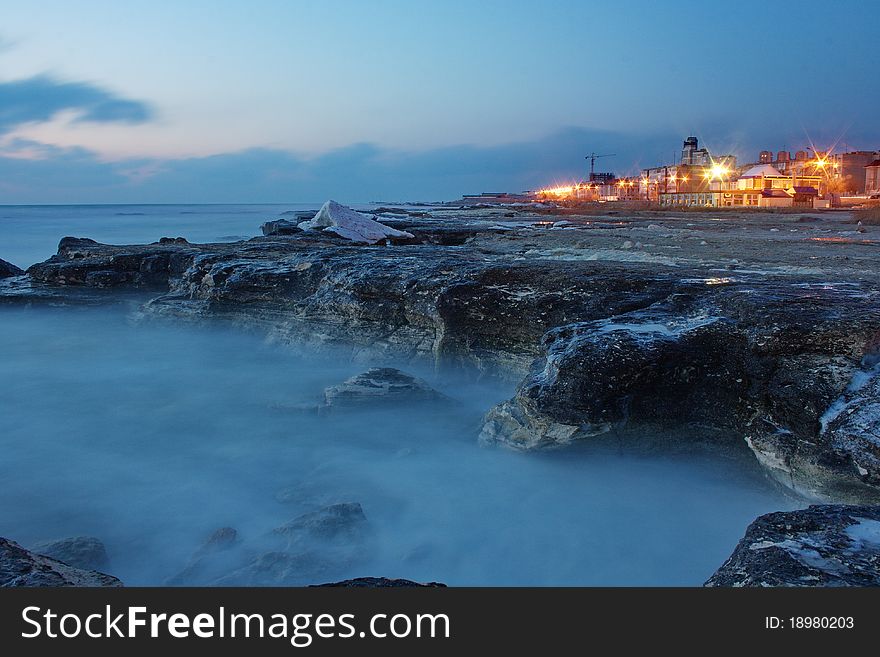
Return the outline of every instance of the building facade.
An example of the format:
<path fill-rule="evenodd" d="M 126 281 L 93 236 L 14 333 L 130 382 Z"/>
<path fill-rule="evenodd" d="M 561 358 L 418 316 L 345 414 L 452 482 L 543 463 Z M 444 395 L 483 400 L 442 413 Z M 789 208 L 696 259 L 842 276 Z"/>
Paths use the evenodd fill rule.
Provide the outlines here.
<path fill-rule="evenodd" d="M 880 157 L 868 164 L 865 168 L 865 193 L 870 196 L 880 195 Z"/>
<path fill-rule="evenodd" d="M 659 194 L 660 205 L 671 206 L 746 207 L 762 208 L 781 207 L 813 207 L 818 196 L 821 176 L 813 175 L 799 176 L 794 169 L 788 176 L 769 164 L 758 164 L 747 169 L 739 175 L 727 180 L 721 179 L 709 180 L 704 189 L 675 192 L 663 192 Z"/>

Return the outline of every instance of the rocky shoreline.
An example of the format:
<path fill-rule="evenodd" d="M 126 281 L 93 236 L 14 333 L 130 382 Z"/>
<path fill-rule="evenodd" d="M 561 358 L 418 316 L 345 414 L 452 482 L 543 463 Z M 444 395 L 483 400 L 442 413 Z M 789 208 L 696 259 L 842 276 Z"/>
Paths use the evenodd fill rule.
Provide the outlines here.
<path fill-rule="evenodd" d="M 848 214 L 698 213 L 637 213 L 633 216 L 554 216 L 527 209 L 441 209 L 413 216 L 390 211 L 375 217 L 393 229 L 371 244 L 355 243 L 327 230 L 304 229 L 283 218 L 265 224 L 264 236 L 237 243 L 192 244 L 181 238 L 165 238 L 150 245 L 111 246 L 80 238 L 63 238 L 56 257 L 0 279 L 0 303 L 102 303 L 130 293 L 147 297 L 140 314 L 196 321 L 229 321 L 305 349 L 345 349 L 352 359 L 375 365 L 393 361 L 430 363 L 440 375 L 453 372 L 518 382 L 514 397 L 487 411 L 478 440 L 520 450 L 560 448 L 575 442 L 646 449 L 706 448 L 750 453 L 776 481 L 807 501 L 874 505 L 880 502 L 880 274 L 876 269 L 880 227 L 852 225 Z M 646 436 L 669 436 L 662 444 L 646 444 Z"/>

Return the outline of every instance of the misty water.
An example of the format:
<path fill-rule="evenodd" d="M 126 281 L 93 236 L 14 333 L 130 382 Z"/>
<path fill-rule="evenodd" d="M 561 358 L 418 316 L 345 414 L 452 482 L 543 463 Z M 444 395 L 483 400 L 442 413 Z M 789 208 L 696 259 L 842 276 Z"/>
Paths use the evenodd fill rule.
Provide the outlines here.
<path fill-rule="evenodd" d="M 746 461 L 708 455 L 599 453 L 581 449 L 526 454 L 477 445 L 479 419 L 491 405 L 513 394 L 513 384 L 439 378 L 431 371 L 400 362 L 399 368 L 420 376 L 460 403 L 450 407 L 373 408 L 319 415 L 295 409 L 297 404 L 317 400 L 325 388 L 369 367 L 329 353 L 311 356 L 224 325 L 189 325 L 139 318 L 136 304 L 107 308 L 23 308 L 0 304 L 0 534 L 26 546 L 70 536 L 96 536 L 106 544 L 110 562 L 104 569 L 130 585 L 160 585 L 183 569 L 213 530 L 228 526 L 238 530 L 244 555 L 271 549 L 270 531 L 302 514 L 336 502 L 359 502 L 369 522 L 369 538 L 328 577 L 387 576 L 460 585 L 699 585 L 725 560 L 749 523 L 760 513 L 798 506 Z M 166 235 L 209 241 L 251 231 L 282 208 L 215 206 L 199 215 L 181 205 L 91 210 L 80 208 L 0 208 L 0 256 L 24 266 L 51 255 L 59 237 L 72 234 L 120 243 L 152 241 Z"/>
<path fill-rule="evenodd" d="M 319 397 L 323 388 L 365 368 L 333 358 L 306 358 L 260 337 L 227 329 L 133 322 L 121 311 L 88 309 L 31 310 L 0 308 L 0 378 L 4 383 L 0 430 L 1 534 L 26 545 L 65 536 L 92 535 L 105 541 L 111 561 L 106 570 L 132 585 L 158 585 L 181 569 L 208 535 L 218 527 L 231 526 L 256 547 L 271 529 L 324 504 L 353 501 L 363 505 L 372 537 L 350 569 L 341 569 L 339 577 L 378 575 L 476 585 L 620 585 L 701 584 L 727 556 L 749 522 L 758 514 L 793 505 L 755 472 L 720 457 L 640 456 L 564 451 L 530 455 L 477 446 L 478 418 L 489 406 L 512 393 L 509 387 L 440 380 L 431 383 L 462 402 L 450 409 L 377 409 L 314 415 L 290 407 Z"/>

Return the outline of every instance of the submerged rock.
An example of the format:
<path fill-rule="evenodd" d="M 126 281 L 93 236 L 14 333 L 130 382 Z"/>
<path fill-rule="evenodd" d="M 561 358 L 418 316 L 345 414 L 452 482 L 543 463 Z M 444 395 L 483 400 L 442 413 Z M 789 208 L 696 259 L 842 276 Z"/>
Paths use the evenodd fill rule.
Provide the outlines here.
<path fill-rule="evenodd" d="M 56 541 L 46 542 L 32 546 L 32 550 L 41 555 L 47 556 L 78 568 L 94 570 L 104 566 L 109 562 L 104 544 L 99 539 L 92 537 L 72 537 Z"/>
<path fill-rule="evenodd" d="M 334 408 L 357 407 L 434 402 L 450 402 L 449 398 L 435 390 L 425 381 L 394 368 L 374 368 L 350 378 L 341 384 L 328 387 L 324 392 L 324 399 L 326 406 Z"/>
<path fill-rule="evenodd" d="M 4 260 L 0 259 L 0 278 L 5 278 L 22 275 L 25 273 L 22 269 Z"/>
<path fill-rule="evenodd" d="M 380 223 L 352 209 L 331 200 L 325 203 L 315 216 L 311 220 L 299 223 L 298 226 L 302 231 L 319 230 L 337 235 L 353 242 L 372 244 L 387 239 L 414 239 L 411 233 L 391 228 Z"/>
<path fill-rule="evenodd" d="M 751 524 L 731 556 L 704 585 L 709 587 L 780 586 L 880 586 L 880 506 L 815 505 L 803 510 L 772 513 L 761 516 Z"/>
<path fill-rule="evenodd" d="M 393 588 L 426 587 L 437 588 L 446 587 L 446 585 L 441 583 L 435 582 L 421 583 L 405 579 L 391 579 L 383 577 L 361 577 L 337 582 L 312 585 L 312 587 L 329 587 L 366 588 Z"/>
<path fill-rule="evenodd" d="M 285 537 L 290 542 L 304 542 L 312 540 L 328 541 L 360 541 L 364 536 L 368 525 L 366 517 L 360 504 L 349 502 L 329 505 L 318 510 L 306 513 L 298 517 L 286 524 L 273 530 L 274 534 Z"/>
<path fill-rule="evenodd" d="M 14 542 L 0 537 L 0 587 L 52 587 L 67 586 L 90 587 L 122 587 L 122 582 L 115 577 L 91 570 L 80 569 L 54 559 L 27 550 Z"/>
<path fill-rule="evenodd" d="M 233 570 L 239 568 L 244 558 L 244 551 L 233 549 L 239 547 L 238 532 L 232 527 L 222 527 L 213 532 L 195 552 L 187 565 L 180 572 L 166 580 L 166 585 L 173 586 L 189 585 L 187 586 L 205 585 Z"/>
<path fill-rule="evenodd" d="M 208 537 L 205 543 L 196 554 L 203 554 L 230 548 L 238 541 L 238 531 L 231 527 L 223 527 L 218 529 Z"/>
<path fill-rule="evenodd" d="M 287 552 L 277 551 L 263 553 L 254 558 L 247 564 L 213 580 L 210 584 L 218 586 L 302 586 L 326 576 L 334 571 L 334 566 L 316 553 L 304 553 L 292 554 Z"/>

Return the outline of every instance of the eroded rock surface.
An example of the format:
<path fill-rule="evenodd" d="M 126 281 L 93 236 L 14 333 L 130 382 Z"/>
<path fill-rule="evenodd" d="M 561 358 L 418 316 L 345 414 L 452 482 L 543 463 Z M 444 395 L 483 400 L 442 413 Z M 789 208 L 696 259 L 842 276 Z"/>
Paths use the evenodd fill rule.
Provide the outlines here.
<path fill-rule="evenodd" d="M 880 586 L 880 506 L 815 505 L 804 510 L 766 514 L 753 522 L 731 556 L 704 585 L 709 586 Z"/>
<path fill-rule="evenodd" d="M 637 442 L 641 436 L 674 432 L 682 438 L 728 445 L 743 437 L 762 465 L 781 483 L 810 499 L 864 500 L 877 498 L 878 471 L 876 352 L 880 318 L 877 307 L 864 305 L 863 295 L 836 289 L 835 294 L 795 293 L 766 285 L 760 291 L 731 285 L 710 295 L 680 292 L 649 308 L 598 321 L 572 324 L 549 331 L 543 341 L 544 353 L 518 388 L 514 398 L 492 409 L 485 418 L 480 440 L 521 449 L 556 447 L 581 439 Z M 827 416 L 839 405 L 842 409 L 830 426 Z M 853 381 L 869 381 L 855 391 Z"/>

